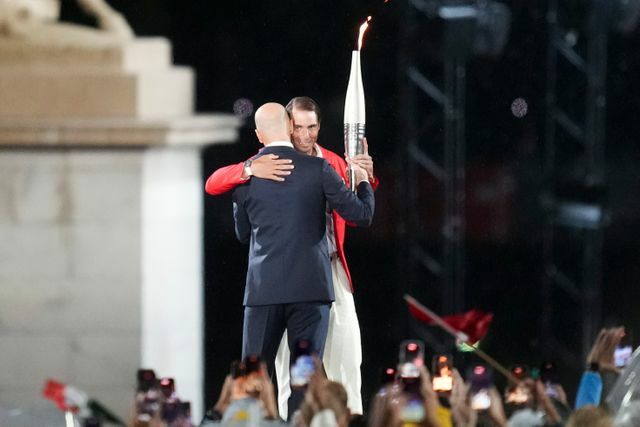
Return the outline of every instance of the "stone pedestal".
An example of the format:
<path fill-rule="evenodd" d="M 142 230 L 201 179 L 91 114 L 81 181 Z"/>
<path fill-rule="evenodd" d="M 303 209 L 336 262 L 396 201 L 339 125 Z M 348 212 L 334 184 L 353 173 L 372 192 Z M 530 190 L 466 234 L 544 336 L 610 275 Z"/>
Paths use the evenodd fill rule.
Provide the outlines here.
<path fill-rule="evenodd" d="M 46 377 L 76 385 L 124 417 L 128 417 L 135 386 L 135 372 L 140 366 L 155 369 L 158 375 L 175 377 L 179 396 L 191 401 L 196 416 L 202 413 L 203 300 L 202 295 L 202 189 L 199 146 L 205 143 L 234 141 L 238 122 L 233 116 L 214 115 L 151 123 L 136 121 L 29 121 L 21 122 L 0 121 L 0 323 L 0 403 L 24 407 L 39 399 Z"/>
<path fill-rule="evenodd" d="M 171 66 L 170 44 L 164 39 L 138 39 L 123 45 L 33 45 L 0 36 L 0 405 L 24 408 L 42 399 L 41 390 L 47 377 L 75 385 L 129 421 L 137 368 L 153 368 L 159 376 L 174 377 L 179 397 L 192 403 L 194 421 L 202 416 L 203 391 L 202 186 L 200 166 L 200 148 L 203 144 L 235 142 L 240 121 L 232 115 L 193 115 L 193 74 L 190 69 Z"/>

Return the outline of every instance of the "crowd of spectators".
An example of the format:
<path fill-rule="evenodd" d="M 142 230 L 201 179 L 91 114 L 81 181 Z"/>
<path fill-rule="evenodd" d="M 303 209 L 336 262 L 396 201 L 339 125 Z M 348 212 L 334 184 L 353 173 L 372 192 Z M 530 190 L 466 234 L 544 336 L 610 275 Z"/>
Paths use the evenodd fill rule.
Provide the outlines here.
<path fill-rule="evenodd" d="M 490 364 L 475 363 L 460 372 L 444 354 L 434 358 L 433 365 L 425 362 L 421 341 L 403 341 L 397 367 L 387 370 L 384 383 L 372 399 L 370 407 L 364 416 L 352 417 L 347 404 L 347 394 L 342 384 L 327 379 L 319 359 L 314 359 L 315 367 L 303 387 L 305 391 L 304 400 L 292 418 L 286 421 L 278 413 L 275 388 L 269 376 L 266 364 L 257 355 L 233 364 L 222 386 L 218 400 L 205 414 L 200 427 L 284 425 L 319 427 L 361 425 L 376 427 L 417 426 L 440 427 L 465 426 L 527 427 L 542 426 L 598 427 L 625 427 L 640 426 L 640 397 L 635 390 L 640 381 L 640 358 L 629 356 L 626 368 L 614 359 L 614 354 L 625 334 L 624 328 L 601 329 L 587 358 L 574 401 L 569 401 L 567 395 L 554 374 L 554 366 L 550 361 L 533 371 L 521 366 L 512 367 L 505 389 L 501 391 L 494 385 L 493 376 L 500 375 Z M 162 407 L 157 407 L 156 413 L 134 413 L 135 427 L 182 427 L 188 425 L 183 418 L 170 420 L 163 420 Z M 136 408 L 144 408 L 145 399 L 138 396 Z"/>

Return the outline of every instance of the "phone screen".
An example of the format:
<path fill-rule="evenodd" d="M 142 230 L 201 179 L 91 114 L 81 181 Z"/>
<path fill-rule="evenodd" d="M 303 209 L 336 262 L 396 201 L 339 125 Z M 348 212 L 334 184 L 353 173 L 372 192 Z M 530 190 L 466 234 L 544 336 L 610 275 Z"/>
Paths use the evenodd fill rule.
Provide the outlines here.
<path fill-rule="evenodd" d="M 508 390 L 505 401 L 507 403 L 519 404 L 523 404 L 527 402 L 530 398 L 530 394 L 525 386 L 518 385 Z"/>
<path fill-rule="evenodd" d="M 302 387 L 308 384 L 309 381 L 315 370 L 315 363 L 313 357 L 308 355 L 300 355 L 296 360 L 290 371 L 291 379 L 290 379 L 292 387 Z"/>
<path fill-rule="evenodd" d="M 632 348 L 629 344 L 625 346 L 619 346 L 615 349 L 614 354 L 614 359 L 616 367 L 621 368 L 626 367 L 630 360 L 633 352 Z"/>
<path fill-rule="evenodd" d="M 490 407 L 491 401 L 489 393 L 489 389 L 492 385 L 492 373 L 487 366 L 480 364 L 473 365 L 468 373 L 468 381 L 470 384 L 470 401 L 472 409 L 480 411 L 488 409 Z"/>
<path fill-rule="evenodd" d="M 472 392 L 470 401 L 471 403 L 471 407 L 473 410 L 480 411 L 488 409 L 490 407 L 491 401 L 489 393 L 487 389 L 482 389 Z"/>
<path fill-rule="evenodd" d="M 555 398 L 559 398 L 558 389 L 559 382 L 557 370 L 555 363 L 552 361 L 547 361 L 542 363 L 539 369 L 539 376 L 540 380 L 544 383 L 545 387 L 545 393 L 549 396 Z"/>
<path fill-rule="evenodd" d="M 446 355 L 436 355 L 433 360 L 433 377 L 432 382 L 434 391 L 441 392 L 448 392 L 452 390 L 453 382 L 452 370 L 453 366 L 451 358 Z"/>

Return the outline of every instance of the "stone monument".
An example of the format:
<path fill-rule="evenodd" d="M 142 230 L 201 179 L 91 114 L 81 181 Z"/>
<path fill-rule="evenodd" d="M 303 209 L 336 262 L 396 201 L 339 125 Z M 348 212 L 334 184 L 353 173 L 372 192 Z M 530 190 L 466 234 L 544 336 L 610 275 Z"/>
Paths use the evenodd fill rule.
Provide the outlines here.
<path fill-rule="evenodd" d="M 58 22 L 60 2 L 52 0 L 0 0 L 0 349 L 0 404 L 26 408 L 38 400 L 46 377 L 75 385 L 128 419 L 135 385 L 135 372 L 138 367 L 154 368 L 158 375 L 175 377 L 178 394 L 193 404 L 194 419 L 202 414 L 203 293 L 202 288 L 202 185 L 199 150 L 205 144 L 235 142 L 240 120 L 229 114 L 194 114 L 194 76 L 191 69 L 172 65 L 170 43 L 164 38 L 136 38 L 124 18 L 101 0 L 77 0 L 82 7 L 97 18 L 99 29 Z"/>

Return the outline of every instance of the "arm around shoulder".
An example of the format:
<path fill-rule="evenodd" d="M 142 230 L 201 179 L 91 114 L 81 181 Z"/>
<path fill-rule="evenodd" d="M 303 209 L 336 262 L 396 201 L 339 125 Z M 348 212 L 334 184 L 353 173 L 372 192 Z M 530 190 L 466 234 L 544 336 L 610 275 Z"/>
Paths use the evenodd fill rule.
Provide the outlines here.
<path fill-rule="evenodd" d="M 205 186 L 205 191 L 211 195 L 220 195 L 230 191 L 239 185 L 243 184 L 246 180 L 241 178 L 244 170 L 243 162 L 219 168 L 207 179 Z"/>

